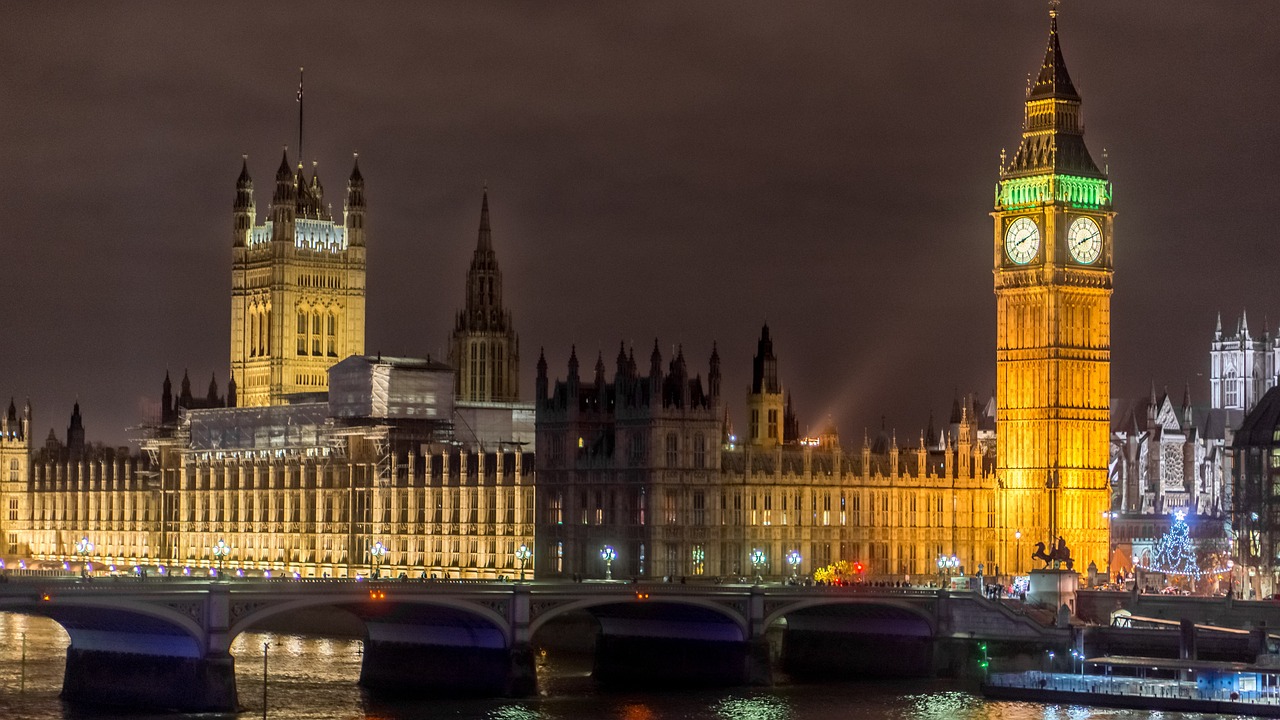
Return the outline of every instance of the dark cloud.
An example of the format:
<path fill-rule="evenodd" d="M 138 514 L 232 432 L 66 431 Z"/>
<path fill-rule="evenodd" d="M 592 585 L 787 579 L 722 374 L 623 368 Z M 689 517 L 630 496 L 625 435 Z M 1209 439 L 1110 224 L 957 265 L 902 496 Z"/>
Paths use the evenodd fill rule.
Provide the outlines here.
<path fill-rule="evenodd" d="M 295 71 L 307 66 L 306 158 L 318 160 L 331 198 L 340 195 L 352 151 L 359 150 L 370 202 L 368 350 L 442 355 L 462 290 L 484 182 L 491 186 L 495 241 L 524 350 L 523 386 L 529 391 L 539 345 L 560 375 L 571 343 L 585 356 L 632 341 L 644 357 L 655 335 L 665 350 L 680 342 L 703 370 L 713 339 L 720 344 L 732 410 L 740 418 L 754 339 L 764 320 L 773 327 L 782 376 L 806 425 L 833 416 L 851 441 L 883 415 L 909 438 L 959 390 L 987 393 L 995 386 L 990 212 L 998 154 L 1018 137 L 1024 77 L 1039 66 L 1047 25 L 1042 2 L 639 3 L 239 4 L 9 4 L 0 13 L 0 156 L 3 160 L 4 324 L 0 391 L 34 399 L 38 429 L 63 428 L 72 400 L 81 398 L 91 437 L 120 441 L 158 391 L 165 369 L 190 368 L 197 389 L 228 365 L 231 199 L 241 153 L 249 152 L 263 212 L 282 144 L 296 145 Z M 1254 310 L 1255 331 L 1274 303 L 1277 254 L 1270 252 L 1280 150 L 1273 137 L 1280 92 L 1267 74 L 1280 34 L 1268 1 L 1234 2 L 1229 13 L 1208 4 L 1071 0 L 1061 27 L 1068 65 L 1085 101 L 1089 145 L 1097 158 L 1108 147 L 1119 212 L 1113 326 L 1113 395 L 1141 394 L 1151 381 L 1206 394 L 1207 343 L 1216 311 Z"/>

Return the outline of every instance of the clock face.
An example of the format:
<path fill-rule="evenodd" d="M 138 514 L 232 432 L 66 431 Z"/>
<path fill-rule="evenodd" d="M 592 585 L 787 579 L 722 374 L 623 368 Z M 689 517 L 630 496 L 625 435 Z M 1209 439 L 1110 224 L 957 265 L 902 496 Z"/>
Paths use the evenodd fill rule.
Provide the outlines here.
<path fill-rule="evenodd" d="M 1101 250 L 1101 232 L 1099 226 L 1091 217 L 1078 217 L 1070 224 L 1067 240 L 1069 251 L 1073 259 L 1082 264 L 1091 264 L 1099 258 Z"/>
<path fill-rule="evenodd" d="M 1026 264 L 1036 257 L 1040 243 L 1040 231 L 1035 221 L 1028 217 L 1020 217 L 1012 222 L 1007 228 L 1005 236 L 1005 248 L 1009 259 L 1018 264 Z"/>

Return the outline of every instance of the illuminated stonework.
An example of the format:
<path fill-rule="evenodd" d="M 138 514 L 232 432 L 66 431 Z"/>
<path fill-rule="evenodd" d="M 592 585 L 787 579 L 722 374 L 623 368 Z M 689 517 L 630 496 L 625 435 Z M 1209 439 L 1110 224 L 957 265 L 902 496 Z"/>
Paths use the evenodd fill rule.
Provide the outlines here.
<path fill-rule="evenodd" d="M 327 392 L 327 369 L 343 358 L 364 353 L 365 280 L 364 183 L 357 164 L 350 173 L 344 225 L 335 224 L 316 172 L 307 180 L 301 166 L 291 172 L 286 154 L 278 170 L 269 219 L 257 226 L 253 186 L 245 164 L 239 179 L 234 210 L 231 343 L 231 372 L 237 387 L 238 406 L 279 405 L 287 394 Z"/>
<path fill-rule="evenodd" d="M 1030 543 L 1066 540 L 1081 571 L 1092 561 L 1105 570 L 1108 557 L 1108 509 L 1110 313 L 1113 274 L 1111 186 L 1104 170 L 1095 165 L 1084 142 L 1079 96 L 1071 82 L 1059 46 L 1056 11 L 1051 11 L 1050 35 L 1042 69 L 1027 94 L 1023 138 L 1014 157 L 1003 166 L 994 210 L 994 282 L 997 299 L 997 467 L 1000 531 Z M 1092 219 L 1101 231 L 1101 252 L 1070 248 L 1068 227 L 1081 216 Z M 1024 217 L 1036 224 L 1037 239 L 1005 238 L 1013 224 Z M 1024 557 L 1004 557 L 1003 565 L 1018 570 L 1029 567 Z M 1034 242 L 1033 257 L 1025 256 Z"/>

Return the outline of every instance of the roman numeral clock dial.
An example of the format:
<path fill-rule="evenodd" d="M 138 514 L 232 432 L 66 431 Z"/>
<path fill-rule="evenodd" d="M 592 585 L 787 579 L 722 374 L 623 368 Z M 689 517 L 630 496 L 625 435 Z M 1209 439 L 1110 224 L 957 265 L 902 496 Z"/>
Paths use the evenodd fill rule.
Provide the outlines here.
<path fill-rule="evenodd" d="M 1005 234 L 1005 245 L 1006 253 L 1010 260 L 1017 264 L 1027 264 L 1036 257 L 1040 243 L 1040 230 L 1035 221 L 1028 217 L 1020 217 L 1013 221 L 1008 227 Z"/>
<path fill-rule="evenodd" d="M 1078 217 L 1071 223 L 1068 233 L 1068 249 L 1073 259 L 1079 263 L 1087 265 L 1093 263 L 1100 257 L 1101 247 L 1101 231 L 1098 225 L 1091 217 Z"/>

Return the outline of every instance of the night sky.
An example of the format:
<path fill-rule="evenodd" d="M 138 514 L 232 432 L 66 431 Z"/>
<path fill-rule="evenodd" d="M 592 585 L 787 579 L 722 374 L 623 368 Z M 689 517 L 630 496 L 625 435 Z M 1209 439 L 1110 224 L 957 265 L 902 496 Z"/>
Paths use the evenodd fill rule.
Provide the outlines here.
<path fill-rule="evenodd" d="M 739 430 L 755 341 L 766 320 L 803 429 L 834 419 L 850 449 L 885 416 L 902 440 L 914 440 L 932 412 L 944 423 L 955 390 L 988 396 L 995 386 L 991 211 L 999 154 L 1019 138 L 1025 81 L 1042 60 L 1049 20 L 1041 0 L 838 2 L 451 3 L 183 4 L 9 3 L 0 8 L 0 235 L 3 245 L 0 395 L 32 398 L 39 440 L 54 426 L 63 437 L 71 404 L 80 399 L 89 439 L 120 443 L 157 404 L 164 372 L 190 369 L 196 394 L 227 378 L 232 205 L 241 154 L 248 153 L 262 220 L 284 143 L 297 156 L 297 68 L 306 66 L 305 162 L 317 160 L 329 200 L 340 210 L 353 150 L 359 152 L 369 203 L 367 351 L 443 358 L 475 241 L 482 186 L 490 187 L 494 242 L 522 345 L 522 395 L 530 401 L 539 347 L 559 378 L 574 342 L 586 374 L 602 349 L 611 375 L 619 340 L 632 344 L 643 369 L 656 336 L 665 356 L 682 343 L 693 373 L 704 373 L 713 340 L 723 356 L 725 394 Z M 1275 215 L 1280 189 L 1280 86 L 1274 78 L 1280 27 L 1274 0 L 1220 3 L 1066 0 L 1060 20 L 1063 50 L 1084 104 L 1088 145 L 1098 163 L 1107 147 L 1118 213 L 1111 394 L 1141 396 L 1153 380 L 1178 397 L 1189 380 L 1196 403 L 1207 403 L 1208 347 L 1217 310 L 1231 328 L 1246 306 L 1255 333 L 1280 322 Z"/>

